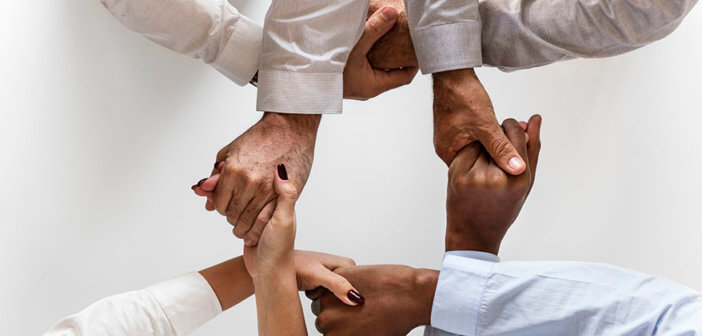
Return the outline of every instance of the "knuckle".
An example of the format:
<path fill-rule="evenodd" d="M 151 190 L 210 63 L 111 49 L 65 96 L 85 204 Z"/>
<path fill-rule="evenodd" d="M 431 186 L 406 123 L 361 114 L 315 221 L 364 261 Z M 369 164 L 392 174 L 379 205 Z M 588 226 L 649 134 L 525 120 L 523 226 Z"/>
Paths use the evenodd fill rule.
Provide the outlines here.
<path fill-rule="evenodd" d="M 492 139 L 490 143 L 490 146 L 493 150 L 496 156 L 506 156 L 512 152 L 511 148 L 513 147 L 507 138 L 503 136 L 499 136 Z"/>
<path fill-rule="evenodd" d="M 497 187 L 502 186 L 505 184 L 506 180 L 504 175 L 501 170 L 495 170 L 489 174 L 486 178 L 486 185 L 490 187 Z"/>
<path fill-rule="evenodd" d="M 323 333 L 321 334 L 326 334 L 328 330 L 327 326 L 328 326 L 327 318 L 326 317 L 327 315 L 322 311 L 319 315 L 315 321 L 315 326 L 318 332 Z"/>
<path fill-rule="evenodd" d="M 347 258 L 345 257 L 342 261 L 342 263 L 343 265 L 348 267 L 349 266 L 356 266 L 356 264 L 355 260 L 351 258 Z"/>

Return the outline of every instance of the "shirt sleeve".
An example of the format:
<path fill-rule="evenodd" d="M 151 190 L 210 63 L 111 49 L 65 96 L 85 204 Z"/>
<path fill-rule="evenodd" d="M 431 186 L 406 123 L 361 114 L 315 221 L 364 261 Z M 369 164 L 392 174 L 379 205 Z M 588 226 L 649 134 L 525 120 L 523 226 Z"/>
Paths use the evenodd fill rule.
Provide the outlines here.
<path fill-rule="evenodd" d="M 429 330 L 425 335 L 508 335 L 512 334 L 529 335 L 702 335 L 702 294 L 667 280 L 608 265 L 571 262 L 502 262 L 474 258 L 464 252 L 448 252 L 445 256 L 432 308 L 431 325 L 442 332 Z"/>
<path fill-rule="evenodd" d="M 340 113 L 342 109 L 343 89 L 343 71 L 350 52 L 362 33 L 368 6 L 368 0 L 273 0 L 265 20 L 258 83 L 257 110 L 270 112 L 319 114 L 324 113 Z"/>
<path fill-rule="evenodd" d="M 511 71 L 541 66 L 568 59 L 604 57 L 614 56 L 631 51 L 663 38 L 673 32 L 696 4 L 696 0 L 504 0 L 481 0 L 480 5 L 480 12 L 482 20 L 482 52 L 484 64 L 497 67 L 504 71 Z"/>
<path fill-rule="evenodd" d="M 162 283 L 137 291 L 129 292 L 105 298 L 91 305 L 79 313 L 66 317 L 46 332 L 44 336 L 116 335 L 133 336 L 145 335 L 154 336 L 179 336 L 186 335 L 221 313 L 221 306 L 213 290 L 202 276 L 196 272 L 192 272 Z"/>
<path fill-rule="evenodd" d="M 477 67 L 482 65 L 481 43 L 481 27 L 479 5 L 478 0 L 405 0 L 409 27 L 419 66 L 423 74 L 427 74 L 460 69 Z"/>
<path fill-rule="evenodd" d="M 105 7 L 126 27 L 171 50 L 203 60 L 239 85 L 245 85 L 253 78 L 259 67 L 258 60 L 261 48 L 262 28 L 254 22 L 241 14 L 225 0 L 100 0 Z"/>

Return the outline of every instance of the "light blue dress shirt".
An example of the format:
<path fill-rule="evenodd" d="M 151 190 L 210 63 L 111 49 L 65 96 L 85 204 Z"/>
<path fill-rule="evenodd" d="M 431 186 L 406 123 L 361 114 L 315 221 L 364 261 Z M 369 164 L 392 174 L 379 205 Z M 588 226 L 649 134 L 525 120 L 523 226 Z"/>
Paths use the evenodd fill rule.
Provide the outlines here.
<path fill-rule="evenodd" d="M 645 274 L 608 265 L 576 262 L 501 262 L 497 256 L 485 253 L 464 251 L 446 252 L 440 274 L 432 310 L 431 327 L 425 328 L 425 336 L 446 335 L 532 335 L 536 336 L 557 335 L 669 335 L 684 336 L 702 335 L 702 294 L 671 281 Z"/>

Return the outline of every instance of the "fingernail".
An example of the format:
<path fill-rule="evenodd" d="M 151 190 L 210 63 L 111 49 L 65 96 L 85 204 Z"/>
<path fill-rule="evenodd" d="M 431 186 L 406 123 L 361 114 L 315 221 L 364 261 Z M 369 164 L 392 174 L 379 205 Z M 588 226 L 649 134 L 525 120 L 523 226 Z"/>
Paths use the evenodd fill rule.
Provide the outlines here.
<path fill-rule="evenodd" d="M 347 298 L 353 302 L 360 305 L 364 304 L 365 300 L 363 296 L 361 296 L 358 292 L 354 290 L 350 290 L 347 294 Z"/>
<path fill-rule="evenodd" d="M 391 21 L 397 18 L 398 15 L 397 10 L 392 7 L 386 7 L 382 9 L 381 14 L 383 18 L 387 21 Z"/>
<path fill-rule="evenodd" d="M 196 185 L 191 186 L 191 189 L 194 190 L 198 187 L 197 183 Z"/>
<path fill-rule="evenodd" d="M 222 161 L 218 161 L 214 163 L 214 169 L 218 169 L 218 167 Z"/>
<path fill-rule="evenodd" d="M 202 178 L 204 179 L 199 180 L 197 184 L 195 185 L 199 187 L 203 184 L 201 183 L 203 183 L 208 179 L 206 178 Z"/>
<path fill-rule="evenodd" d="M 286 168 L 284 164 L 280 164 L 277 166 L 278 172 L 278 174 L 282 180 L 288 180 L 288 176 Z"/>
<path fill-rule="evenodd" d="M 508 165 L 513 169 L 517 170 L 521 169 L 524 165 L 524 163 L 521 159 L 517 157 L 513 157 L 512 160 L 511 158 Z"/>

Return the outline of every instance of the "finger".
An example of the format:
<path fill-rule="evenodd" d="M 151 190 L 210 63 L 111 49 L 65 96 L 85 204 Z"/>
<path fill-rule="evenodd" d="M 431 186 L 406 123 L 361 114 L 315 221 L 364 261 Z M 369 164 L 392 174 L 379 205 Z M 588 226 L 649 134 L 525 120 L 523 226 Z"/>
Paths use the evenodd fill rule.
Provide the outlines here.
<path fill-rule="evenodd" d="M 526 165 L 524 161 L 507 137 L 500 126 L 496 124 L 486 131 L 477 133 L 478 139 L 482 144 L 501 169 L 512 175 L 520 175 L 525 171 Z M 521 127 L 517 125 L 522 133 Z"/>
<path fill-rule="evenodd" d="M 222 170 L 222 174 L 219 179 L 216 187 L 214 191 L 214 195 L 213 199 L 215 208 L 221 215 L 226 216 L 228 207 L 232 197 L 236 183 L 237 176 L 236 170 L 229 168 L 225 165 Z"/>
<path fill-rule="evenodd" d="M 387 71 L 381 70 L 374 70 L 375 78 L 376 83 L 378 84 L 378 88 L 383 92 L 394 89 L 401 86 L 406 85 L 412 82 L 418 71 L 418 67 L 409 67 L 405 68 Z"/>
<path fill-rule="evenodd" d="M 320 300 L 316 299 L 314 299 L 311 304 L 311 310 L 314 315 L 317 316 L 320 314 L 321 310 L 321 305 Z"/>
<path fill-rule="evenodd" d="M 365 301 L 364 297 L 356 290 L 346 278 L 325 268 L 321 268 L 318 273 L 319 278 L 319 283 L 336 296 L 341 301 L 350 306 L 362 305 Z"/>
<path fill-rule="evenodd" d="M 213 194 L 212 192 L 204 191 L 201 187 L 193 186 L 192 190 L 193 190 L 196 195 L 203 197 L 212 196 Z"/>
<path fill-rule="evenodd" d="M 274 216 L 281 216 L 281 219 L 285 219 L 294 218 L 295 203 L 296 203 L 298 196 L 297 190 L 293 183 L 289 180 L 286 166 L 283 164 L 278 164 L 276 176 L 274 183 L 274 188 L 278 197 Z"/>
<path fill-rule="evenodd" d="M 529 120 L 529 125 L 527 133 L 529 136 L 529 141 L 527 145 L 527 153 L 532 179 L 532 185 L 535 178 L 538 161 L 541 148 L 541 143 L 540 134 L 542 122 L 542 118 L 539 114 L 532 116 Z"/>
<path fill-rule="evenodd" d="M 356 266 L 356 262 L 352 259 L 347 257 L 338 256 L 329 254 L 322 254 L 320 261 L 324 267 L 332 271 L 334 271 L 339 268 Z"/>
<path fill-rule="evenodd" d="M 305 295 L 306 295 L 308 299 L 312 300 L 316 300 L 317 299 L 327 291 L 325 288 L 320 286 L 312 290 L 305 291 Z"/>
<path fill-rule="evenodd" d="M 226 216 L 228 222 L 234 226 L 234 235 L 239 238 L 243 238 L 250 228 L 252 224 L 241 223 L 239 220 L 243 211 L 246 207 L 256 195 L 256 194 L 259 189 L 259 185 L 246 183 L 243 178 L 239 178 L 239 184 L 234 188 L 235 195 L 233 195 L 228 206 Z"/>
<path fill-rule="evenodd" d="M 517 151 L 520 157 L 528 159 L 527 154 L 527 142 L 526 133 L 519 123 L 514 119 L 509 118 L 503 122 L 503 126 L 504 132 L 508 139 L 512 145 Z"/>
<path fill-rule="evenodd" d="M 274 200 L 264 206 L 264 207 L 258 214 L 252 226 L 246 234 L 244 240 L 245 245 L 249 246 L 253 246 L 257 245 L 260 238 L 265 227 L 270 220 L 275 210 L 276 206 L 276 201 Z"/>
<path fill-rule="evenodd" d="M 527 131 L 528 129 L 528 123 L 523 121 L 519 121 L 520 126 L 522 127 L 524 131 Z"/>
<path fill-rule="evenodd" d="M 215 209 L 215 207 L 213 201 L 210 199 L 209 198 L 206 202 L 205 209 L 208 211 L 214 211 Z"/>
<path fill-rule="evenodd" d="M 478 142 L 472 142 L 459 151 L 454 159 L 451 163 L 449 167 L 449 175 L 452 175 L 453 170 L 459 173 L 463 173 L 471 169 L 477 161 L 479 159 L 480 155 L 483 150 L 483 146 Z"/>
<path fill-rule="evenodd" d="M 206 191 L 210 192 L 214 191 L 220 178 L 221 174 L 217 173 L 217 174 L 211 176 L 203 181 L 199 187 L 204 191 Z"/>
<path fill-rule="evenodd" d="M 392 29 L 399 15 L 398 10 L 391 6 L 386 6 L 375 12 L 368 20 L 367 20 L 363 34 L 354 48 L 352 52 L 356 55 L 362 55 L 365 57 L 375 43 L 385 34 Z"/>

